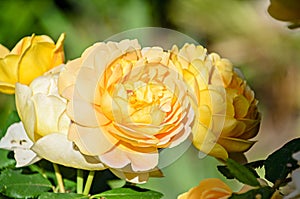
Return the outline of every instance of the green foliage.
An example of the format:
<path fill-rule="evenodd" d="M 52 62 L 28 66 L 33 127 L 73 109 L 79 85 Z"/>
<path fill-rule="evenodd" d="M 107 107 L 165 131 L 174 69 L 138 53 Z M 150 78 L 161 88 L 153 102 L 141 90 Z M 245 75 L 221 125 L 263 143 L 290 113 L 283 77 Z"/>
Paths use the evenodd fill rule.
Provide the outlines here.
<path fill-rule="evenodd" d="M 43 193 L 37 198 L 40 199 L 87 199 L 90 197 L 81 194 L 71 193 L 52 193 L 48 192 L 50 193 Z"/>
<path fill-rule="evenodd" d="M 262 187 L 257 189 L 253 189 L 245 193 L 241 194 L 232 194 L 232 196 L 228 198 L 230 199 L 258 199 L 256 198 L 265 199 L 270 199 L 274 192 L 274 189 L 271 188 L 267 186 L 266 187 Z"/>
<path fill-rule="evenodd" d="M 35 197 L 44 192 L 49 191 L 52 187 L 51 183 L 41 175 L 39 174 L 32 174 L 28 175 L 22 174 L 20 170 L 6 170 L 1 173 L 0 178 L 0 192 L 4 195 L 14 198 L 30 198 Z"/>
<path fill-rule="evenodd" d="M 3 94 L 0 93 L 0 103 L 1 101 L 0 108 L 0 138 L 2 138 L 5 134 L 7 129 L 12 123 L 20 121 L 17 111 L 16 112 L 14 97 L 13 95 L 9 95 Z"/>
<path fill-rule="evenodd" d="M 6 150 L 2 149 L 0 149 L 0 170 L 5 168 L 12 167 L 15 165 L 16 161 L 13 159 L 9 158 L 9 154 L 11 154 L 11 151 Z"/>
<path fill-rule="evenodd" d="M 236 179 L 241 182 L 245 184 L 249 185 L 254 188 L 244 193 L 233 193 L 230 199 L 257 199 L 255 198 L 267 199 L 271 198 L 275 191 L 280 187 L 285 185 L 290 180 L 288 177 L 295 169 L 299 168 L 297 161 L 293 159 L 292 155 L 300 150 L 300 138 L 292 140 L 287 143 L 279 149 L 271 154 L 264 160 L 260 160 L 252 162 L 242 165 L 238 163 L 231 159 L 228 159 L 225 166 L 218 166 L 218 170 L 228 179 Z M 261 178 L 254 169 L 264 167 L 265 171 L 265 182 L 269 181 L 273 183 L 273 185 L 265 185 L 258 182 L 257 178 Z"/>
<path fill-rule="evenodd" d="M 106 199 L 120 199 L 118 198 L 127 199 L 160 199 L 164 195 L 158 192 L 145 189 L 133 190 L 135 189 L 129 188 L 117 188 L 107 191 L 103 192 L 103 193 L 92 196 L 92 198 L 96 198 L 103 197 Z"/>
<path fill-rule="evenodd" d="M 227 159 L 225 167 L 218 167 L 219 171 L 226 177 L 229 179 L 231 179 L 235 178 L 241 182 L 245 184 L 247 184 L 251 186 L 260 186 L 259 182 L 257 180 L 258 174 L 253 170 L 245 166 L 238 163 L 231 159 Z"/>
<path fill-rule="evenodd" d="M 292 140 L 279 149 L 270 155 L 268 157 L 264 163 L 266 173 L 265 175 L 266 179 L 274 183 L 281 182 L 283 182 L 286 178 L 290 172 L 299 167 L 296 160 L 292 158 L 292 154 L 297 152 L 300 151 L 300 138 Z"/>

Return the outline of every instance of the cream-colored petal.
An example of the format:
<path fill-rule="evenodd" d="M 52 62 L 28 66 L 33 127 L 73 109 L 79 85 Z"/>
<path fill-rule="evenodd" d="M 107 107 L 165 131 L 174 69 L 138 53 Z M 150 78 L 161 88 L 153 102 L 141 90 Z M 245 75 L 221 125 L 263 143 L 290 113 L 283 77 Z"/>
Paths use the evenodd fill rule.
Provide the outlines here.
<path fill-rule="evenodd" d="M 31 99 L 32 95 L 32 92 L 28 86 L 17 83 L 16 85 L 16 89 L 15 98 L 17 110 L 21 120 L 22 120 L 25 129 L 30 139 L 34 141 L 35 139 L 34 133 L 35 131 L 35 125 L 37 118 L 36 119 L 35 109 L 34 105 Z"/>
<path fill-rule="evenodd" d="M 97 115 L 97 113 L 94 107 L 94 105 L 86 101 L 84 101 L 81 99 L 74 99 L 68 103 L 67 108 L 67 113 L 70 118 L 77 123 L 83 126 L 92 127 L 98 127 L 100 124 L 97 119 L 96 113 Z"/>
<path fill-rule="evenodd" d="M 99 92 L 97 92 L 98 88 L 98 76 L 95 70 L 86 67 L 82 67 L 79 72 L 75 82 L 75 88 L 78 95 L 74 96 L 76 99 L 79 98 L 82 100 L 92 103 L 94 103 L 95 99 L 95 94 L 98 94 L 99 96 Z"/>
<path fill-rule="evenodd" d="M 107 153 L 100 156 L 100 160 L 104 163 L 113 168 L 122 168 L 129 164 L 130 164 L 133 171 L 134 172 L 141 172 L 148 171 L 156 167 L 158 163 L 158 155 L 159 157 L 157 150 L 153 148 L 129 148 L 124 145 L 118 145 L 118 146 L 114 148 L 110 151 Z"/>
<path fill-rule="evenodd" d="M 17 163 L 16 162 L 16 167 L 24 167 L 33 164 L 41 159 L 36 153 L 29 149 L 24 149 L 20 148 L 14 150 L 14 157 Z"/>
<path fill-rule="evenodd" d="M 6 149 L 9 150 L 14 151 L 14 156 L 17 162 L 16 167 L 20 167 L 27 166 L 36 162 L 41 159 L 33 152 L 30 149 L 33 144 L 33 143 L 29 138 L 27 135 L 23 125 L 22 122 L 18 122 L 13 124 L 9 126 L 5 135 L 0 141 L 0 148 Z"/>
<path fill-rule="evenodd" d="M 95 170 L 102 170 L 107 168 L 95 157 L 85 156 L 79 151 L 75 148 L 73 142 L 67 140 L 67 136 L 59 133 L 53 133 L 39 139 L 33 146 L 32 149 L 35 152 L 41 157 L 49 161 L 69 167 L 80 168 L 78 169 Z"/>
<path fill-rule="evenodd" d="M 88 155 L 101 155 L 105 153 L 111 149 L 118 141 L 118 140 L 111 136 L 107 133 L 103 132 L 102 129 L 98 128 L 90 128 L 81 126 L 73 123 L 70 127 L 68 135 L 68 139 L 74 142 L 79 148 L 82 153 Z"/>
<path fill-rule="evenodd" d="M 15 149 L 30 149 L 30 148 L 33 144 L 33 143 L 29 138 L 27 135 L 22 122 L 17 122 L 19 123 L 14 123 L 8 127 L 7 131 L 5 135 L 0 141 L 0 148 L 1 148 L 13 151 Z"/>
<path fill-rule="evenodd" d="M 37 119 L 36 123 L 37 133 L 42 136 L 48 135 L 54 131 L 55 132 L 59 132 L 59 117 L 60 118 L 62 114 L 64 114 L 66 107 L 66 105 L 62 100 L 55 96 L 50 96 L 40 93 L 35 95 L 32 98 L 34 102 L 35 110 L 35 114 L 37 115 Z M 67 131 L 63 132 L 60 132 L 61 133 L 67 134 Z"/>
<path fill-rule="evenodd" d="M 75 84 L 78 73 L 80 70 L 80 65 L 82 60 L 81 58 L 77 58 L 77 59 L 70 61 L 66 64 L 59 75 L 58 84 L 58 89 L 60 94 L 64 97 L 70 100 L 73 96 L 74 84 Z M 73 89 L 71 89 L 72 92 L 69 91 L 70 87 L 72 88 L 73 86 Z M 68 90 L 68 92 L 65 91 Z"/>
<path fill-rule="evenodd" d="M 142 153 L 138 152 L 127 152 L 127 155 L 131 161 L 131 166 L 133 171 L 136 172 L 141 172 L 151 170 L 155 168 L 158 164 L 159 155 L 157 151 L 153 151 L 153 149 L 150 150 Z"/>
<path fill-rule="evenodd" d="M 99 159 L 105 164 L 109 167 L 111 168 L 120 169 L 124 167 L 129 164 L 130 164 L 130 160 L 124 151 L 120 150 L 116 147 L 115 147 L 108 152 L 104 154 L 99 156 Z"/>

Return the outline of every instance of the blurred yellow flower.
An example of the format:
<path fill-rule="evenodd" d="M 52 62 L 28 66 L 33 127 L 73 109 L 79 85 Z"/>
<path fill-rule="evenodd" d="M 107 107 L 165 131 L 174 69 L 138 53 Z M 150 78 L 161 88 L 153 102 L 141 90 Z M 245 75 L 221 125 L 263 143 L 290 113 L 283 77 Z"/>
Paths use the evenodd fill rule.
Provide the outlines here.
<path fill-rule="evenodd" d="M 199 185 L 190 189 L 189 191 L 178 196 L 178 199 L 227 199 L 232 193 L 232 191 L 229 186 L 219 179 L 215 178 L 207 178 L 209 179 L 202 180 Z"/>
<path fill-rule="evenodd" d="M 250 88 L 234 69 L 229 60 L 220 58 L 220 56 L 215 53 L 207 55 L 206 49 L 201 46 L 186 44 L 183 48 L 179 50 L 175 46 L 172 51 L 172 59 L 178 69 L 182 74 L 185 81 L 190 87 L 196 98 L 196 103 L 194 107 L 196 115 L 195 124 L 192 131 L 193 135 L 193 144 L 201 151 L 218 158 L 224 159 L 228 158 L 228 153 L 242 153 L 249 149 L 255 142 L 248 140 L 254 137 L 258 133 L 260 121 L 260 115 L 257 109 L 257 101 L 254 96 L 254 92 Z"/>
<path fill-rule="evenodd" d="M 225 199 L 229 198 L 232 194 L 233 192 L 229 186 L 219 179 L 217 178 L 209 178 L 201 181 L 199 185 L 190 189 L 189 191 L 180 195 L 179 195 L 177 199 Z M 238 194 L 242 194 L 251 190 L 255 188 L 248 185 L 244 185 L 240 191 L 239 190 Z M 270 199 L 281 199 L 283 198 L 279 191 L 277 190 L 276 190 Z M 262 185 L 266 185 L 264 181 L 260 179 Z M 258 195 L 257 198 L 261 198 Z"/>
<path fill-rule="evenodd" d="M 187 86 L 173 64 L 170 60 L 170 53 L 158 47 L 142 49 L 136 40 L 124 40 L 119 42 L 98 43 L 87 49 L 81 57 L 66 64 L 66 68 L 61 74 L 59 80 L 59 89 L 61 94 L 69 100 L 67 110 L 72 122 L 68 136 L 69 140 L 73 141 L 82 153 L 87 155 L 96 156 L 116 174 L 124 177 L 130 181 L 138 183 L 145 182 L 151 173 L 156 171 L 159 158 L 159 149 L 174 147 L 186 140 L 190 134 L 194 115 Z"/>
<path fill-rule="evenodd" d="M 105 169 L 104 165 L 94 159 L 96 157 L 86 156 L 82 155 L 79 151 L 74 148 L 73 143 L 67 139 L 67 135 L 70 124 L 70 120 L 66 113 L 66 105 L 67 101 L 58 94 L 57 82 L 59 73 L 62 67 L 63 66 L 61 66 L 54 68 L 44 75 L 37 78 L 32 81 L 29 86 L 18 83 L 16 85 L 16 94 L 15 92 L 17 110 L 25 130 L 28 136 L 33 143 L 30 149 L 40 157 L 48 160 L 52 162 L 72 167 L 91 170 L 100 170 Z"/>
<path fill-rule="evenodd" d="M 61 64 L 64 62 L 64 56 L 63 45 L 65 34 L 61 35 L 56 44 L 52 41 L 52 39 L 45 35 L 37 36 L 33 34 L 31 37 L 25 37 L 17 43 L 17 45 L 10 51 L 6 48 L 0 44 L 0 92 L 11 94 L 15 93 L 15 83 L 19 82 L 23 84 L 29 85 L 32 80 L 41 75 L 52 68 Z"/>

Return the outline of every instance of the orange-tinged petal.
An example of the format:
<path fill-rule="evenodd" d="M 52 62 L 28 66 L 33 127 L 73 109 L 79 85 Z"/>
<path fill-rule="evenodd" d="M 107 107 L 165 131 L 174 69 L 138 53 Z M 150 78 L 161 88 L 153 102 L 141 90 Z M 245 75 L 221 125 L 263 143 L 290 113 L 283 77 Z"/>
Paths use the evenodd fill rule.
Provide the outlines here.
<path fill-rule="evenodd" d="M 225 199 L 229 197 L 232 193 L 232 191 L 229 186 L 224 183 L 224 182 L 218 179 L 214 178 L 207 178 L 209 179 L 202 180 L 198 186 L 194 187 L 187 192 L 179 196 L 178 195 L 178 199 Z"/>

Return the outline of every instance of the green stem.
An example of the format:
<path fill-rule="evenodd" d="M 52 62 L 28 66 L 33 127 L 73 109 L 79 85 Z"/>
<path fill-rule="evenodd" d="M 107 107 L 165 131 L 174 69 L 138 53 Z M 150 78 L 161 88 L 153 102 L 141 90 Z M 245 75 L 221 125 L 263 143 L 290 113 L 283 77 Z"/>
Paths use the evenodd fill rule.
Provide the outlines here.
<path fill-rule="evenodd" d="M 96 171 L 90 171 L 87 179 L 83 193 L 84 195 L 88 195 L 91 187 L 95 172 Z"/>
<path fill-rule="evenodd" d="M 83 192 L 83 180 L 84 182 L 83 177 L 83 170 L 79 169 L 77 169 L 77 192 L 78 194 L 82 194 Z"/>
<path fill-rule="evenodd" d="M 53 167 L 54 167 L 55 174 L 58 184 L 59 188 L 59 192 L 61 193 L 65 193 L 65 187 L 64 189 L 63 179 L 58 166 L 57 164 L 53 163 Z"/>

